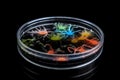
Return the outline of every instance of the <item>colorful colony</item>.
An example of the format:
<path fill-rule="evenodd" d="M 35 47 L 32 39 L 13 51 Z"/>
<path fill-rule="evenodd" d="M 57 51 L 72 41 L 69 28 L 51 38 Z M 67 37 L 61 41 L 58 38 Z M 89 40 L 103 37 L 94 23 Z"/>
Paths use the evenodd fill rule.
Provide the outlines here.
<path fill-rule="evenodd" d="M 71 54 L 71 53 L 74 54 L 78 53 L 80 54 L 85 51 L 91 49 L 97 45 L 99 44 L 99 40 L 93 31 L 85 28 L 82 29 L 80 26 L 76 25 L 61 23 L 55 23 L 51 26 L 53 27 L 47 27 L 50 25 L 46 26 L 40 26 L 30 30 L 25 33 L 21 39 L 24 44 L 30 47 L 46 53 L 51 54 L 68 54 L 66 53 Z"/>

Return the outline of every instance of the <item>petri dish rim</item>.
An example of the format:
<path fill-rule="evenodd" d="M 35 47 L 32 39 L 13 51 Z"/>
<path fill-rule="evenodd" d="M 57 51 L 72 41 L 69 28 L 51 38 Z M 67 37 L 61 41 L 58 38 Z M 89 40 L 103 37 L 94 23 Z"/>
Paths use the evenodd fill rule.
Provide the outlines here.
<path fill-rule="evenodd" d="M 39 55 L 38 54 L 40 54 L 48 56 L 75 56 L 75 55 L 79 56 L 79 59 L 81 57 L 82 59 L 82 56 L 87 55 L 87 52 L 90 57 L 89 53 L 97 49 L 98 47 L 100 49 L 102 47 L 104 40 L 104 35 L 102 31 L 98 26 L 91 22 L 86 20 L 73 17 L 58 16 L 54 16 L 52 17 L 48 17 L 40 18 L 33 20 L 30 21 L 24 24 L 18 29 L 17 34 L 17 41 L 20 46 L 21 44 L 21 47 L 25 47 L 24 48 L 34 52 L 37 53 L 39 53 L 37 54 L 31 54 L 36 56 L 39 57 Z M 84 52 L 79 53 L 75 54 L 47 54 L 43 52 L 33 49 L 25 45 L 20 39 L 20 34 L 22 29 L 26 26 L 33 23 L 35 24 L 35 22 L 39 22 L 45 20 L 49 19 L 47 20 L 52 19 L 67 19 L 79 21 L 83 22 L 87 24 L 89 24 L 95 27 L 92 28 L 96 27 L 95 28 L 99 31 L 100 37 L 100 43 L 98 45 L 91 49 Z"/>

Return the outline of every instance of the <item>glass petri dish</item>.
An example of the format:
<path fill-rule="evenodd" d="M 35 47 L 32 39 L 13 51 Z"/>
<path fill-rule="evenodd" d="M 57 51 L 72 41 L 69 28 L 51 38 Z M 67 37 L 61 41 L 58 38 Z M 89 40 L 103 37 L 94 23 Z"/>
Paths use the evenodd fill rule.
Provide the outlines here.
<path fill-rule="evenodd" d="M 82 69 L 82 70 L 83 73 L 90 70 L 91 68 L 89 70 L 87 69 L 89 65 L 93 64 L 100 56 L 102 52 L 103 45 L 104 39 L 104 35 L 101 29 L 96 25 L 95 24 L 85 20 L 77 18 L 72 17 L 54 16 L 52 17 L 48 17 L 36 19 L 28 22 L 24 24 L 18 29 L 17 36 L 18 51 L 23 58 L 28 62 L 38 67 L 47 69 L 56 70 L 65 70 Z M 73 28 L 80 27 L 78 30 L 81 29 L 89 30 L 93 32 L 99 40 L 99 43 L 95 46 L 94 47 L 83 52 L 81 52 L 70 54 L 66 52 L 61 54 L 49 54 L 45 52 L 32 48 L 23 43 L 22 38 L 26 33 L 33 29 L 38 27 L 38 26 L 42 27 L 43 26 L 47 26 L 56 23 L 61 23 L 72 24 Z M 61 45 L 59 45 L 54 42 L 52 44 L 55 46 L 61 47 Z M 49 26 L 50 29 L 52 29 L 55 27 Z M 45 30 L 43 27 L 41 30 Z M 63 39 L 66 40 L 67 40 L 67 38 Z M 35 32 L 34 29 L 33 32 Z M 47 40 L 42 40 L 45 41 Z M 76 28 L 75 30 L 77 30 Z M 69 43 L 68 44 L 69 46 Z"/>

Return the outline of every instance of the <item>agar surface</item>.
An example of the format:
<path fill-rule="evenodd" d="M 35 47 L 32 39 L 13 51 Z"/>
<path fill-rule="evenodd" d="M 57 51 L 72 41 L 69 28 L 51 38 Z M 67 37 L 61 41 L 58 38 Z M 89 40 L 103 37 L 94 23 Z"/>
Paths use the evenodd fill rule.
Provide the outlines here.
<path fill-rule="evenodd" d="M 46 25 L 46 26 L 41 25 L 38 27 L 36 27 L 27 31 L 21 38 L 21 40 L 26 46 L 27 44 L 27 46 L 39 51 L 49 54 L 77 54 L 75 53 L 79 54 L 86 51 L 91 49 L 98 45 L 100 42 L 98 37 L 95 32 L 90 29 L 87 29 L 83 26 L 76 25 L 72 24 L 62 23 L 57 22 L 59 23 L 54 23 L 50 25 Z M 62 61 L 67 60 L 63 58 L 58 58 L 56 59 Z"/>

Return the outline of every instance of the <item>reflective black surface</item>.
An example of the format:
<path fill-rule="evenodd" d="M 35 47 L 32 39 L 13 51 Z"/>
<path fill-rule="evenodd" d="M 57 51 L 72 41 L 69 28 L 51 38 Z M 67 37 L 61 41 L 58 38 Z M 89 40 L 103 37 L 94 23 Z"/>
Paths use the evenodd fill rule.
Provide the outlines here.
<path fill-rule="evenodd" d="M 98 65 L 97 63 L 95 64 L 96 63 L 87 66 L 80 69 L 78 68 L 79 69 L 67 70 L 54 70 L 42 68 L 36 66 L 29 63 L 25 61 L 21 58 L 19 58 L 19 63 L 18 61 L 19 65 L 20 69 L 21 67 L 21 71 L 22 69 L 25 76 L 26 74 L 26 77 L 30 78 L 34 78 L 35 80 L 38 79 L 36 80 L 44 79 L 48 79 L 46 78 L 53 79 L 54 80 L 59 78 L 60 79 L 74 79 L 72 80 L 77 79 L 85 79 L 91 76 L 95 73 L 95 70 Z"/>

